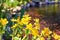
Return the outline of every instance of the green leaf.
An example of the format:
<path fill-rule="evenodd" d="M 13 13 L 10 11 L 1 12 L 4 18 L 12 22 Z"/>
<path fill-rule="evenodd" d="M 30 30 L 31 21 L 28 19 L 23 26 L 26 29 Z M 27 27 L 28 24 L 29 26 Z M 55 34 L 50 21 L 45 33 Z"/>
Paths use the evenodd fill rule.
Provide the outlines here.
<path fill-rule="evenodd" d="M 28 36 L 29 32 L 29 29 L 26 29 L 26 33 Z"/>
<path fill-rule="evenodd" d="M 16 37 L 14 37 L 14 40 L 20 40 L 20 38 Z"/>

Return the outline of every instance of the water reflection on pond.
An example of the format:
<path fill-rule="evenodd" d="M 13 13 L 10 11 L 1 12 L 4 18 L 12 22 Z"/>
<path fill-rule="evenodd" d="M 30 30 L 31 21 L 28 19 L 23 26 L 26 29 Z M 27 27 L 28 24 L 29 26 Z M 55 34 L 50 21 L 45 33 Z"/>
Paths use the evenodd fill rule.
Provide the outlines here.
<path fill-rule="evenodd" d="M 42 5 L 39 10 L 40 13 L 47 16 L 47 20 L 49 20 L 49 18 L 52 23 L 54 22 L 55 24 L 55 22 L 59 24 L 60 26 L 60 4 L 51 4 L 47 5 Z"/>
<path fill-rule="evenodd" d="M 39 11 L 43 14 L 47 14 L 52 15 L 53 13 L 57 13 L 57 16 L 59 12 L 60 14 L 60 4 L 48 4 L 50 5 L 45 4 L 47 5 L 42 5 L 39 10 L 41 10 Z"/>

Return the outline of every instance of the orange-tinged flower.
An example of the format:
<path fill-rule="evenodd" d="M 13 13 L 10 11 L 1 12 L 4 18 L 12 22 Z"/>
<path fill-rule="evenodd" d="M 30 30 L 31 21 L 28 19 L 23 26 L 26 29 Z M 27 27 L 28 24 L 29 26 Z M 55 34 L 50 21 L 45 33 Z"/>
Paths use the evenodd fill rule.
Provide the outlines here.
<path fill-rule="evenodd" d="M 53 32 L 48 29 L 50 28 L 44 28 L 44 30 L 42 30 L 41 34 L 44 36 L 48 36 Z"/>

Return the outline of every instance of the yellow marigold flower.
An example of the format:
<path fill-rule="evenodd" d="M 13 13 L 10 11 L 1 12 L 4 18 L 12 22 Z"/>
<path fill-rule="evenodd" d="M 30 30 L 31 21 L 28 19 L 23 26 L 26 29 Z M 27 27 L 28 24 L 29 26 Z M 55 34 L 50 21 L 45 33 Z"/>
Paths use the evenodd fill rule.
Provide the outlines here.
<path fill-rule="evenodd" d="M 20 17 L 17 18 L 17 20 L 12 20 L 15 21 L 19 24 L 21 25 L 26 24 L 27 25 L 31 19 L 31 17 L 29 17 L 28 13 L 26 16 L 25 14 L 21 20 L 20 21 Z"/>
<path fill-rule="evenodd" d="M 44 30 L 42 30 L 41 34 L 45 36 L 48 36 L 53 32 L 48 29 L 50 28 L 44 28 Z"/>
<path fill-rule="evenodd" d="M 33 28 L 32 31 L 32 35 L 35 37 L 39 36 L 39 33 L 37 29 Z"/>
<path fill-rule="evenodd" d="M 4 18 L 1 18 L 0 22 L 3 26 L 7 24 L 8 22 L 6 18 L 2 19 Z"/>
<path fill-rule="evenodd" d="M 32 30 L 32 26 L 33 26 L 30 22 L 27 26 L 26 24 L 26 29 Z"/>
<path fill-rule="evenodd" d="M 18 24 L 14 24 L 11 28 L 16 28 Z"/>
<path fill-rule="evenodd" d="M 27 19 L 23 18 L 22 18 L 21 22 L 22 24 L 26 24 L 26 26 L 29 22 Z"/>
<path fill-rule="evenodd" d="M 31 17 L 23 17 L 21 21 L 22 23 L 27 25 L 31 19 Z"/>
<path fill-rule="evenodd" d="M 59 40 L 60 39 L 60 35 L 57 35 L 54 31 L 52 37 L 56 39 L 57 40 Z"/>

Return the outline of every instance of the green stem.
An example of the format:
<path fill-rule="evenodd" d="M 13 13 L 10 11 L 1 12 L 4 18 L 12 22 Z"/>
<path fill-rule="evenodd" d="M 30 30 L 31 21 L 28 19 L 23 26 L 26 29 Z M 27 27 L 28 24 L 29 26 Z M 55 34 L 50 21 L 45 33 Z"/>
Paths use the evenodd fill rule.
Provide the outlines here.
<path fill-rule="evenodd" d="M 2 35 L 0 35 L 0 40 L 2 40 Z"/>

